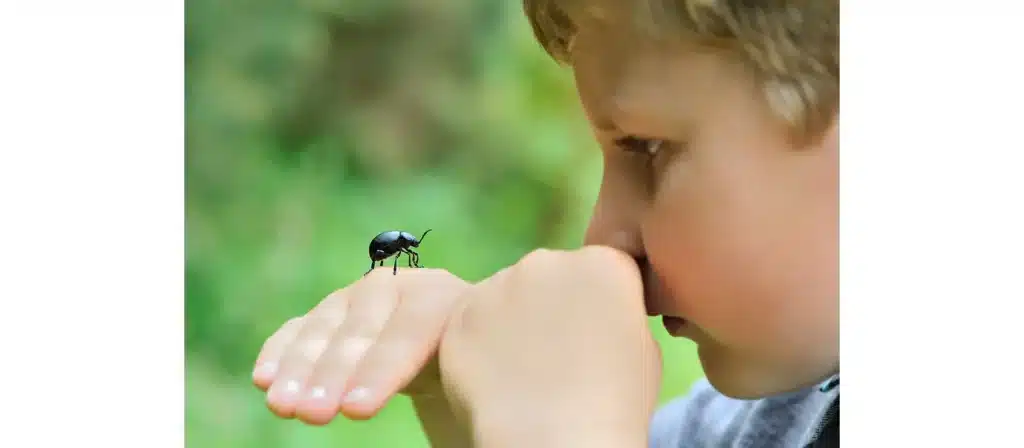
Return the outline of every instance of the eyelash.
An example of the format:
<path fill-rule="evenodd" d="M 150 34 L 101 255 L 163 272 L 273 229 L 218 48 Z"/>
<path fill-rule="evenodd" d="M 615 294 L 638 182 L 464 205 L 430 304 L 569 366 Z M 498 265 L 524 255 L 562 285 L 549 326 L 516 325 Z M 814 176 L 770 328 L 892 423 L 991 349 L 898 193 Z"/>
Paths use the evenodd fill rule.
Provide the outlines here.
<path fill-rule="evenodd" d="M 632 136 L 628 136 L 615 140 L 615 145 L 620 149 L 626 152 L 639 154 L 651 158 L 655 157 L 665 144 L 665 140 L 655 139 L 649 139 Z"/>

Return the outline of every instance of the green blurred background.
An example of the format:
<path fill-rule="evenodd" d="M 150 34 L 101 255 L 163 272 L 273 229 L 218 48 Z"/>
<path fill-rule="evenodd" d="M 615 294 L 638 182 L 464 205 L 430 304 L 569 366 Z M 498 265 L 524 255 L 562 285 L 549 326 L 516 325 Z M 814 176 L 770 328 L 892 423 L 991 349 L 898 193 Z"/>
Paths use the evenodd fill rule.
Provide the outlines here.
<path fill-rule="evenodd" d="M 263 341 L 287 319 L 304 313 L 329 292 L 357 280 L 369 267 L 366 248 L 370 239 L 381 230 L 404 229 L 416 234 L 434 228 L 420 251 L 423 265 L 445 268 L 468 280 L 480 280 L 537 247 L 569 248 L 579 245 L 599 185 L 602 163 L 576 99 L 568 70 L 553 63 L 534 40 L 519 1 L 478 0 L 276 1 L 187 0 L 186 35 L 186 119 L 187 127 L 186 400 L 187 442 L 193 447 L 427 447 L 407 399 L 397 398 L 375 419 L 365 422 L 338 421 L 322 429 L 276 418 L 264 407 L 264 397 L 250 382 L 251 365 Z M 666 362 L 662 400 L 684 393 L 700 374 L 692 343 L 668 338 L 657 324 Z"/>

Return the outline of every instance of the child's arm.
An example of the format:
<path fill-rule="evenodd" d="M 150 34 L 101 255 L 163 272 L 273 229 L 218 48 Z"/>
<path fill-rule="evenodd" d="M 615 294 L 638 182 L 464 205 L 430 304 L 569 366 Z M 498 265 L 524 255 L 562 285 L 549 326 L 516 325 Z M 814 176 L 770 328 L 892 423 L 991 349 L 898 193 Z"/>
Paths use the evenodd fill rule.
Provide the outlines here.
<path fill-rule="evenodd" d="M 607 247 L 590 246 L 574 251 L 536 250 L 511 267 L 467 289 L 447 325 L 440 347 L 441 376 L 446 393 L 457 411 L 471 422 L 476 447 L 551 447 L 582 446 L 647 447 L 649 421 L 656 403 L 661 371 L 659 351 L 648 326 L 643 299 L 643 287 L 637 265 L 629 255 Z"/>

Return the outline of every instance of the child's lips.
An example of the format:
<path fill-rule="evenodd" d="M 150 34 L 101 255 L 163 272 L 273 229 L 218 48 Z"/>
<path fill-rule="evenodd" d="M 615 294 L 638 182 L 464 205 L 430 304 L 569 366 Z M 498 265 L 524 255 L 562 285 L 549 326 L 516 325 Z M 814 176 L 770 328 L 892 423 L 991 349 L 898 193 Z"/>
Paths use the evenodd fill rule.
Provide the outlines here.
<path fill-rule="evenodd" d="M 661 281 L 658 275 L 651 269 L 649 264 L 641 263 L 641 267 L 644 289 L 644 304 L 646 312 L 649 317 L 662 316 L 663 325 L 669 334 L 675 337 L 682 337 L 687 325 L 687 321 L 683 318 L 664 314 L 666 310 L 660 307 L 671 302 L 667 296 L 668 294 Z"/>

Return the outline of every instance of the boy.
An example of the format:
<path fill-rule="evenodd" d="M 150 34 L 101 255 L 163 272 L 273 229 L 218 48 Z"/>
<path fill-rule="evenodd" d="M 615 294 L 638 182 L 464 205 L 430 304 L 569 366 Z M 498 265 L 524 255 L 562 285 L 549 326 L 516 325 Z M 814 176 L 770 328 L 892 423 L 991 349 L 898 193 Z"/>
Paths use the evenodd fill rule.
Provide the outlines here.
<path fill-rule="evenodd" d="M 604 152 L 604 177 L 583 250 L 536 252 L 479 284 L 470 285 L 440 270 L 377 271 L 327 298 L 306 316 L 288 322 L 268 340 L 258 359 L 253 381 L 268 393 L 268 405 L 278 415 L 323 425 L 340 412 L 351 418 L 370 418 L 396 392 L 409 394 L 434 446 L 511 446 L 794 447 L 838 445 L 838 0 L 748 2 L 739 0 L 525 0 L 525 8 L 539 41 L 553 57 L 571 67 L 585 111 Z M 646 315 L 661 315 L 670 334 L 695 340 L 706 379 L 686 396 L 653 413 L 660 375 L 660 355 L 646 327 Z"/>

